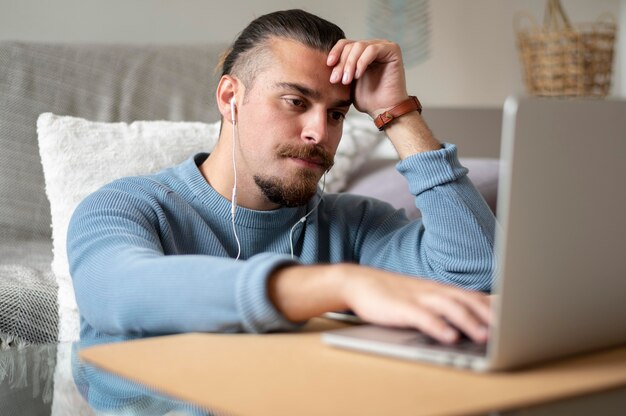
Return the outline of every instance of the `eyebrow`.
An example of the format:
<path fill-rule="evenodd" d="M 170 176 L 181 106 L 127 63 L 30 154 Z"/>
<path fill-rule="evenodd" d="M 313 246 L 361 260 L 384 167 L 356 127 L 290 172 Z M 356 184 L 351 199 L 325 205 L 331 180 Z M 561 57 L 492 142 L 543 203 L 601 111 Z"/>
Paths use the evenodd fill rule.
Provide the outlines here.
<path fill-rule="evenodd" d="M 273 86 L 277 89 L 282 89 L 280 88 L 296 91 L 305 97 L 317 100 L 321 98 L 322 94 L 317 90 L 312 89 L 308 87 L 298 83 L 284 82 L 278 82 Z M 352 99 L 348 99 L 346 100 L 340 100 L 334 103 L 333 107 L 349 107 L 352 103 Z"/>

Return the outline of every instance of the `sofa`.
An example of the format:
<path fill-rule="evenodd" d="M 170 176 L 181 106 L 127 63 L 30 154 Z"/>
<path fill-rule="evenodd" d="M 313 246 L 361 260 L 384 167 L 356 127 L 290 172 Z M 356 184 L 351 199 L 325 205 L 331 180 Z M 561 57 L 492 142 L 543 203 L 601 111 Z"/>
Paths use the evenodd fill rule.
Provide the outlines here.
<path fill-rule="evenodd" d="M 143 45 L 53 44 L 11 41 L 1 41 L 0 49 L 0 348 L 8 348 L 26 343 L 43 343 L 59 341 L 58 285 L 50 266 L 52 261 L 51 214 L 37 138 L 36 122 L 40 113 L 51 113 L 110 123 L 144 120 L 191 121 L 209 123 L 219 120 L 213 93 L 220 75 L 214 70 L 225 45 Z M 500 109 L 429 108 L 425 101 L 424 117 L 440 140 L 458 144 L 462 162 L 470 171 L 469 175 L 492 209 L 496 212 L 499 143 L 501 116 Z M 419 217 L 405 180 L 395 171 L 393 153 L 383 136 L 373 147 L 354 151 L 354 162 L 340 173 L 345 176 L 335 183 L 334 192 L 350 192 L 377 197 L 405 210 L 410 217 Z M 371 123 L 372 135 L 378 134 Z"/>

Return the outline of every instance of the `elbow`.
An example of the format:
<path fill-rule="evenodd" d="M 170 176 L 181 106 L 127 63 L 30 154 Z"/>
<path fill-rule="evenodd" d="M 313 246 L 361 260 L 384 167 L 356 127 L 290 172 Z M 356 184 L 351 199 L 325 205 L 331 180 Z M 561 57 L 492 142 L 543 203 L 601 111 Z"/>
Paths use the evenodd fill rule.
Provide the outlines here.
<path fill-rule="evenodd" d="M 448 257 L 447 261 L 432 263 L 440 266 L 434 266 L 432 270 L 436 279 L 448 284 L 469 290 L 473 290 L 488 293 L 492 291 L 495 273 L 496 273 L 496 261 L 493 249 L 488 247 L 471 256 Z"/>

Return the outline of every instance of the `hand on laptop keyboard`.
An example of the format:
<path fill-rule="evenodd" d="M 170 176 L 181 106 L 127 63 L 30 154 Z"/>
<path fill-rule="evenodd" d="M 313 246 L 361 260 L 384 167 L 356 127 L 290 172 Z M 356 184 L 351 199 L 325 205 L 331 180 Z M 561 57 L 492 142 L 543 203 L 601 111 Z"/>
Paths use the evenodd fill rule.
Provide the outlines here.
<path fill-rule="evenodd" d="M 464 333 L 475 343 L 485 343 L 488 338 L 488 328 L 491 321 L 491 300 L 489 296 L 479 292 L 465 290 L 422 279 L 411 278 L 380 271 L 360 268 L 359 273 L 363 278 L 357 279 L 351 284 L 347 301 L 349 308 L 365 321 L 386 326 L 415 328 L 446 344 L 456 343 Z"/>

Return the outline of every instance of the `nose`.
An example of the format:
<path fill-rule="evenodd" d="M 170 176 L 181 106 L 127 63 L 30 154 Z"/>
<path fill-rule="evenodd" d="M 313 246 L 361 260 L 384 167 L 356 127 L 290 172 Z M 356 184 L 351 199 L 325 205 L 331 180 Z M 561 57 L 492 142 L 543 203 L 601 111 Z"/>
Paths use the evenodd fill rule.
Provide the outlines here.
<path fill-rule="evenodd" d="M 328 140 L 328 123 L 326 111 L 311 111 L 306 116 L 304 123 L 304 127 L 302 131 L 302 136 L 303 140 L 312 142 L 316 144 L 320 144 Z"/>

